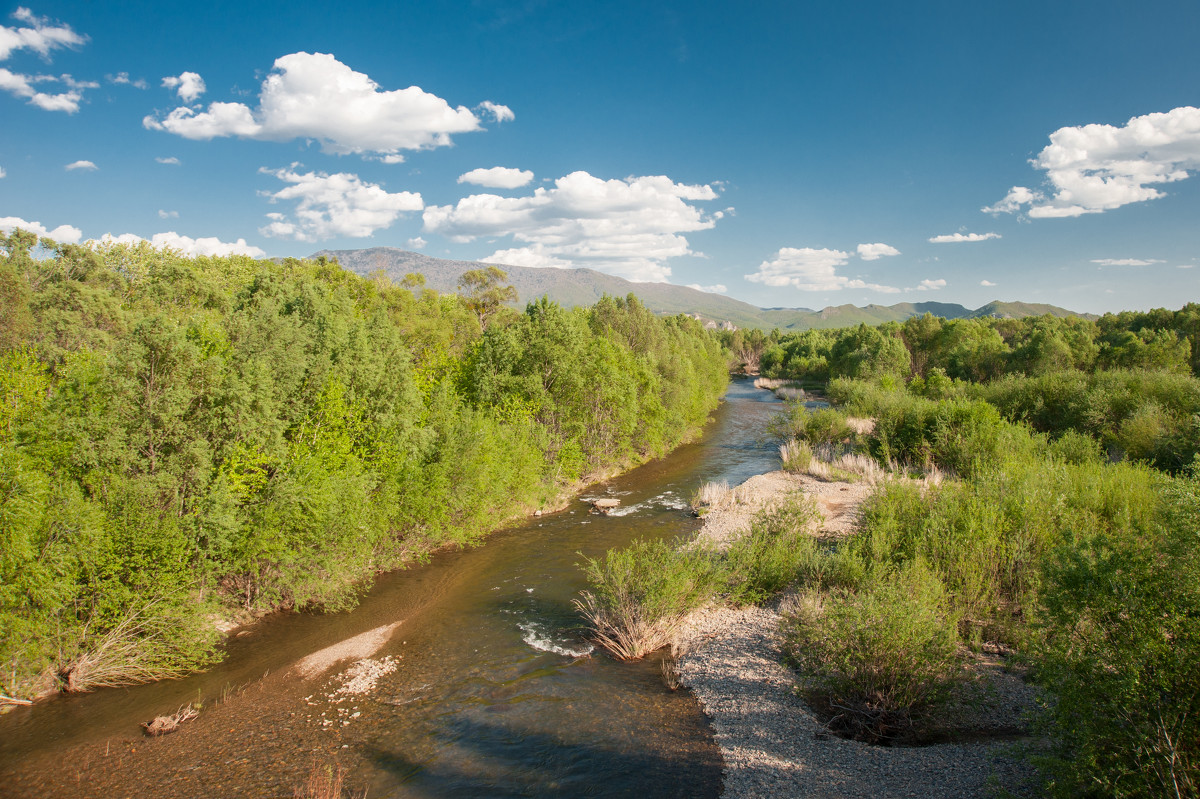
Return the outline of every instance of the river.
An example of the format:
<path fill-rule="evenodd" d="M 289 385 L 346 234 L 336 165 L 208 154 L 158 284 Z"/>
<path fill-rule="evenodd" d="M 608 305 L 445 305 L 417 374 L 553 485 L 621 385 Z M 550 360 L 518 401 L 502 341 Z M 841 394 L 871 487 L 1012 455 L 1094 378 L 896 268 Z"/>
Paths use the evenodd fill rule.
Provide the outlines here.
<path fill-rule="evenodd" d="M 765 435 L 767 425 L 782 403 L 747 380 L 735 380 L 701 439 L 584 493 L 620 498 L 621 508 L 609 517 L 591 514 L 585 501 L 496 533 L 475 549 L 437 554 L 427 564 L 380 576 L 355 610 L 340 614 L 280 614 L 264 620 L 230 642 L 221 665 L 183 680 L 62 697 L 0 716 L 0 784 L 17 796 L 138 795 L 159 792 L 172 796 L 289 796 L 314 763 L 340 763 L 352 788 L 379 797 L 576 795 L 580 796 L 715 797 L 720 793 L 720 755 L 699 705 L 688 692 L 667 690 L 656 658 L 625 664 L 590 650 L 571 602 L 585 585 L 578 563 L 637 538 L 684 538 L 699 525 L 686 508 L 690 495 L 707 480 L 735 483 L 778 466 L 778 453 Z M 337 669 L 310 680 L 296 674 L 296 661 L 335 643 L 385 625 L 398 625 L 373 659 L 395 666 L 367 694 L 338 693 Z M 141 739 L 138 724 L 198 699 L 205 705 L 198 719 L 162 739 Z"/>

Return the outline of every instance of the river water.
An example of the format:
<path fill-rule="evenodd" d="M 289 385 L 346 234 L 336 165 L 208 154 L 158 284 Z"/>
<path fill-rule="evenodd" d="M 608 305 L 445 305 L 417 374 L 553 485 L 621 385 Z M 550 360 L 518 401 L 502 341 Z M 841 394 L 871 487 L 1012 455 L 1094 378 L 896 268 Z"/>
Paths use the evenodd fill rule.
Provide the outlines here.
<path fill-rule="evenodd" d="M 66 754 L 76 772 L 74 785 L 88 784 L 100 795 L 137 794 L 151 782 L 171 785 L 168 795 L 286 795 L 312 761 L 333 756 L 349 770 L 349 784 L 373 797 L 581 795 L 585 796 L 698 797 L 719 795 L 721 758 L 699 705 L 689 693 L 665 688 L 657 658 L 623 664 L 590 649 L 571 602 L 586 585 L 578 564 L 637 538 L 685 538 L 698 528 L 686 502 L 708 480 L 735 484 L 778 466 L 778 453 L 766 435 L 767 423 L 783 406 L 772 394 L 736 379 L 700 440 L 584 493 L 620 498 L 621 508 L 609 517 L 592 514 L 584 501 L 492 535 L 477 549 L 436 554 L 428 564 L 381 576 L 354 611 L 342 614 L 282 614 L 265 620 L 229 643 L 225 661 L 208 672 L 182 680 L 59 698 L 0 717 L 0 776 L 20 795 L 72 795 L 58 760 Z M 337 669 L 311 680 L 299 677 L 292 666 L 309 654 L 369 630 L 398 623 L 389 640 L 372 657 L 396 666 L 366 694 L 338 694 Z M 138 741 L 138 723 L 197 699 L 207 704 L 198 720 L 161 739 Z"/>

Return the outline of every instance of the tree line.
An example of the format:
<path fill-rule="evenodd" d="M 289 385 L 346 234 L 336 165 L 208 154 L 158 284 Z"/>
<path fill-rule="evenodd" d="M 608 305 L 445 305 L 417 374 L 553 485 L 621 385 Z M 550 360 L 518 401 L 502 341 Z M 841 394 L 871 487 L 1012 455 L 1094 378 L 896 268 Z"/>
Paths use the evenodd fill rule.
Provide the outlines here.
<path fill-rule="evenodd" d="M 440 546 L 472 544 L 503 519 L 549 504 L 575 482 L 669 450 L 700 428 L 724 391 L 728 369 L 722 345 L 693 319 L 655 317 L 635 297 L 605 298 L 591 308 L 568 310 L 543 298 L 519 313 L 498 304 L 511 298 L 496 275 L 484 270 L 464 276 L 467 296 L 439 295 L 414 278 L 399 286 L 380 274 L 363 279 L 326 260 L 187 257 L 146 245 L 66 246 L 16 230 L 0 240 L 0 607 L 0 690 L 12 697 L 168 676 L 202 666 L 218 654 L 213 614 L 286 608 L 351 606 L 366 576 L 414 561 Z"/>

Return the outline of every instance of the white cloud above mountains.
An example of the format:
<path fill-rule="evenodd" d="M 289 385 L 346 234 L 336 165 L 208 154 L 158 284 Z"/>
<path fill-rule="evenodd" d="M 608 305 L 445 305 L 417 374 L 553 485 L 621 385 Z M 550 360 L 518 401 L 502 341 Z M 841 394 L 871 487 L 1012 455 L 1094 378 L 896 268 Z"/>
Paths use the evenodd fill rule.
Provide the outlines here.
<path fill-rule="evenodd" d="M 1130 204 L 1160 198 L 1166 194 L 1155 185 L 1180 181 L 1189 177 L 1189 170 L 1200 168 L 1200 109 L 1184 105 L 1163 113 L 1153 113 L 1132 118 L 1121 127 L 1103 124 L 1063 127 L 1050 135 L 1050 142 L 1031 163 L 1035 168 L 1046 172 L 1047 193 L 1015 185 L 1000 202 L 982 209 L 986 213 L 1017 213 L 1023 209 L 1030 218 L 1076 217 L 1085 214 L 1100 213 Z"/>
<path fill-rule="evenodd" d="M 459 176 L 457 183 L 467 183 L 492 188 L 514 189 L 528 184 L 534 179 L 533 171 L 501 167 L 477 168 Z"/>
<path fill-rule="evenodd" d="M 265 236 L 306 241 L 315 241 L 337 237 L 366 237 L 393 224 L 402 213 L 423 210 L 424 204 L 420 193 L 405 192 L 389 193 L 378 185 L 362 181 L 357 175 L 346 173 L 327 174 L 319 172 L 299 173 L 294 165 L 290 168 L 276 170 L 260 169 L 262 173 L 271 175 L 290 185 L 276 192 L 267 194 L 271 202 L 296 201 L 292 217 L 276 212 L 267 215 L 271 222 L 258 231 Z"/>
<path fill-rule="evenodd" d="M 1140 267 L 1163 263 L 1163 260 L 1155 259 L 1138 259 L 1128 258 L 1120 259 L 1106 258 L 1104 259 L 1094 259 L 1090 262 L 1103 266 Z"/>
<path fill-rule="evenodd" d="M 163 117 L 147 115 L 142 122 L 146 128 L 165 131 L 190 139 L 203 140 L 228 136 L 271 141 L 316 140 L 327 153 L 373 156 L 394 164 L 404 159 L 400 152 L 451 145 L 451 134 L 481 130 L 480 118 L 465 106 L 452 107 L 443 99 L 414 86 L 387 92 L 365 74 L 356 72 L 330 54 L 299 52 L 277 58 L 272 71 L 262 83 L 257 109 L 237 102 L 212 102 L 206 110 L 181 105 Z M 515 118 L 510 108 L 487 102 L 482 107 L 499 121 Z"/>
<path fill-rule="evenodd" d="M 711 186 L 676 183 L 664 175 L 605 180 L 579 170 L 556 180 L 553 187 L 538 187 L 531 196 L 508 198 L 492 194 L 470 195 L 456 204 L 426 207 L 423 218 L 426 231 L 440 234 L 460 243 L 480 238 L 510 236 L 520 246 L 498 250 L 481 261 L 536 267 L 589 267 L 641 282 L 666 281 L 672 272 L 665 262 L 670 258 L 694 254 L 683 234 L 713 228 L 717 219 L 692 203 L 716 199 L 717 191 Z"/>
<path fill-rule="evenodd" d="M 162 85 L 167 88 L 174 89 L 182 100 L 189 103 L 193 102 L 205 93 L 206 87 L 204 80 L 198 73 L 186 71 L 177 76 L 167 76 L 162 79 Z"/>
<path fill-rule="evenodd" d="M 23 25 L 15 27 L 0 26 L 0 61 L 5 61 L 17 51 L 29 49 L 49 62 L 53 50 L 77 47 L 87 42 L 87 37 L 77 33 L 67 25 L 53 24 L 46 18 L 36 16 L 28 8 L 20 7 L 11 15 Z M 26 100 L 32 105 L 48 111 L 60 111 L 70 114 L 78 111 L 83 95 L 83 90 L 98 87 L 94 82 L 74 80 L 70 75 L 29 75 L 0 68 L 0 89 Z M 55 93 L 42 91 L 36 86 L 47 83 L 63 83 L 68 91 Z"/>
<path fill-rule="evenodd" d="M 924 279 L 918 284 L 917 289 L 921 291 L 935 290 L 939 290 L 943 288 L 947 285 L 947 281 L 944 279 Z"/>
<path fill-rule="evenodd" d="M 899 293 L 899 288 L 866 282 L 860 279 L 853 279 L 837 273 L 839 268 L 847 265 L 852 255 L 844 251 L 829 249 L 799 248 L 784 247 L 777 252 L 773 259 L 763 262 L 755 273 L 746 276 L 747 280 L 774 287 L 790 286 L 802 291 L 832 291 L 844 289 L 865 289 L 888 293 Z"/>
<path fill-rule="evenodd" d="M 1001 238 L 1000 234 L 992 232 L 983 234 L 975 233 L 965 233 L 959 232 L 952 234 L 946 234 L 934 236 L 927 240 L 931 243 L 948 243 L 977 242 Z"/>

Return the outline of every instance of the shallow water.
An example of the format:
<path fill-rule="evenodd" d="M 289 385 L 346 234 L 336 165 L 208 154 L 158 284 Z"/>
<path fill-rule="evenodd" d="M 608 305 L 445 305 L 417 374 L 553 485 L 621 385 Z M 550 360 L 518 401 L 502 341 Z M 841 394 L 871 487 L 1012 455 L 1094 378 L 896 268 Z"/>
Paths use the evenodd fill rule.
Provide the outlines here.
<path fill-rule="evenodd" d="M 689 692 L 666 690 L 656 658 L 633 664 L 614 661 L 587 643 L 571 602 L 585 585 L 578 563 L 637 538 L 686 538 L 699 524 L 687 511 L 687 500 L 703 482 L 725 480 L 731 485 L 778 466 L 777 452 L 766 436 L 766 424 L 783 407 L 770 393 L 735 380 L 701 440 L 585 493 L 620 498 L 621 509 L 608 517 L 591 514 L 585 501 L 495 534 L 475 550 L 438 553 L 426 565 L 381 576 L 353 612 L 331 615 L 287 614 L 269 618 L 229 644 L 226 661 L 210 671 L 184 680 L 61 698 L 0 717 L 0 763 L 21 771 L 20 762 L 38 762 L 67 746 L 134 737 L 138 723 L 198 698 L 211 705 L 231 689 L 255 683 L 267 672 L 275 673 L 281 688 L 273 688 L 272 703 L 286 703 L 287 735 L 296 742 L 292 772 L 311 756 L 313 740 L 334 746 L 352 763 L 351 779 L 372 797 L 581 795 L 588 796 L 716 796 L 720 788 L 720 756 L 700 708 Z M 370 694 L 330 700 L 333 672 L 313 681 L 278 677 L 300 658 L 362 632 L 401 621 L 391 640 L 372 657 L 393 659 L 395 671 L 382 677 Z M 280 747 L 239 750 L 262 769 L 279 767 Z M 187 756 L 206 763 L 204 745 Z"/>

